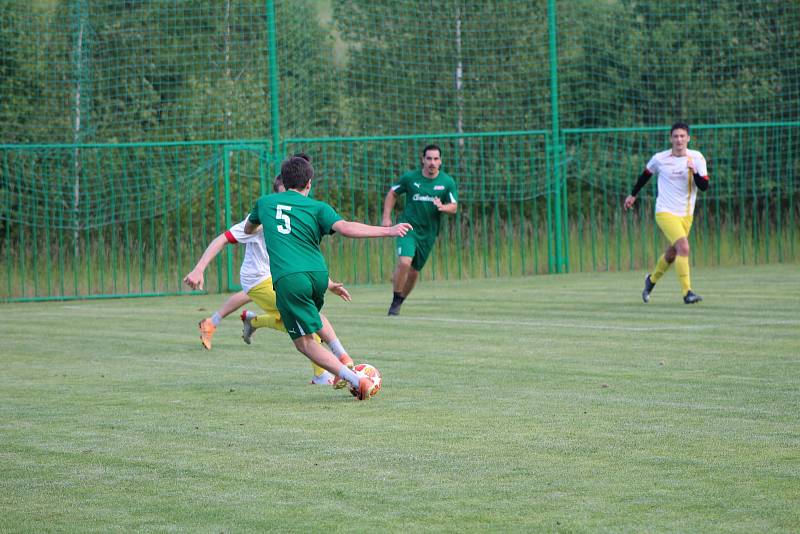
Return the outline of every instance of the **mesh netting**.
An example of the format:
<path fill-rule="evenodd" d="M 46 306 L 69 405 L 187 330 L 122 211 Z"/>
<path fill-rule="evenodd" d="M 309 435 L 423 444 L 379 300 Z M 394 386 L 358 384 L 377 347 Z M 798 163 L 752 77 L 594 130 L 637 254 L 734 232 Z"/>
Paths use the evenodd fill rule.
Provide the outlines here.
<path fill-rule="evenodd" d="M 149 238 L 166 266 L 169 246 L 153 242 L 174 237 L 173 226 L 185 219 L 209 233 L 242 216 L 268 184 L 281 158 L 299 149 L 311 153 L 319 175 L 316 189 L 348 216 L 375 223 L 387 187 L 400 173 L 418 164 L 419 149 L 430 141 L 443 145 L 444 167 L 458 181 L 462 209 L 445 230 L 450 238 L 480 249 L 485 266 L 506 256 L 509 266 L 518 243 L 537 246 L 553 268 L 553 255 L 580 254 L 569 237 L 614 240 L 618 265 L 624 264 L 619 230 L 650 229 L 647 217 L 619 211 L 620 199 L 652 153 L 669 148 L 668 126 L 677 119 L 692 124 L 692 146 L 707 156 L 714 184 L 697 204 L 737 229 L 747 227 L 752 249 L 771 239 L 794 257 L 800 162 L 800 9 L 796 1 L 754 0 L 677 1 L 417 0 L 90 0 L 6 0 L 0 4 L 0 245 L 6 256 L 7 288 L 30 271 L 24 261 L 35 261 L 19 239 L 36 227 L 62 231 L 63 248 L 78 265 L 81 247 L 92 250 L 92 230 L 130 221 L 137 230 L 123 239 L 126 248 Z M 140 268 L 139 280 L 154 278 L 161 265 Z M 107 241 L 117 239 L 117 231 L 106 227 Z M 615 263 L 609 259 L 591 264 L 595 269 Z M 785 258 L 765 250 L 754 256 Z M 535 271 L 522 260 L 521 272 Z M 726 229 L 709 227 L 719 237 Z"/>
<path fill-rule="evenodd" d="M 0 70 L 0 141 L 7 143 L 145 142 L 272 138 L 271 98 L 279 93 L 280 137 L 356 136 L 552 129 L 551 76 L 558 74 L 560 128 L 668 125 L 677 118 L 707 124 L 797 120 L 800 107 L 800 10 L 795 2 L 755 1 L 684 2 L 634 1 L 602 2 L 557 2 L 557 65 L 550 60 L 547 1 L 490 1 L 350 0 L 274 2 L 276 80 L 270 80 L 269 2 L 204 0 L 190 2 L 73 0 L 53 3 L 10 0 L 0 4 Z"/>

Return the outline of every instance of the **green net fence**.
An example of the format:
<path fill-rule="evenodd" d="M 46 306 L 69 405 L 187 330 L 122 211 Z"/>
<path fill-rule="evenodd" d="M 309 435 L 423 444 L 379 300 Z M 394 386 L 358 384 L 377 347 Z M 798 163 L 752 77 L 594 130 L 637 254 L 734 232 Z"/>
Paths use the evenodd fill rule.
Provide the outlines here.
<path fill-rule="evenodd" d="M 692 238 L 694 262 L 708 266 L 797 260 L 800 146 L 800 6 L 795 1 L 501 1 L 190 0 L 179 2 L 152 0 L 6 0 L 0 10 L 0 299 L 13 300 L 163 294 L 185 292 L 180 282 L 213 236 L 244 217 L 257 196 L 268 189 L 280 159 L 300 149 L 312 155 L 318 178 L 313 192 L 349 218 L 377 224 L 386 189 L 397 176 L 418 164 L 418 149 L 432 141 L 443 147 L 444 168 L 458 180 L 460 211 L 448 219 L 423 279 L 442 279 L 648 267 L 664 244 L 653 222 L 654 182 L 631 213 L 622 211 L 620 203 L 651 154 L 669 148 L 668 126 L 679 118 L 692 124 L 692 147 L 707 155 L 713 187 L 699 198 Z M 324 243 L 333 276 L 350 283 L 387 282 L 394 260 L 391 242 L 330 239 Z M 241 250 L 230 246 L 207 273 L 211 290 L 236 288 Z"/>

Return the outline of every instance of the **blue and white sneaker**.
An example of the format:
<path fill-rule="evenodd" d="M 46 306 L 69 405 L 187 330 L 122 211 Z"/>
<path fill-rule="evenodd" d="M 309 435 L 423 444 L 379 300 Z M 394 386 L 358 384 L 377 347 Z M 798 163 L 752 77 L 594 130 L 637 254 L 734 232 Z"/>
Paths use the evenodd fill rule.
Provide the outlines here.
<path fill-rule="evenodd" d="M 327 370 L 325 370 L 318 375 L 313 376 L 311 380 L 311 384 L 320 385 L 333 385 L 335 380 L 335 376 Z"/>
<path fill-rule="evenodd" d="M 256 329 L 252 324 L 252 320 L 247 317 L 247 310 L 243 310 L 241 315 L 241 319 L 243 323 L 242 333 L 242 337 L 243 341 L 247 344 L 251 344 L 251 339 Z"/>
<path fill-rule="evenodd" d="M 701 296 L 694 293 L 690 290 L 689 290 L 683 299 L 685 304 L 692 304 L 697 303 L 703 300 Z"/>
<path fill-rule="evenodd" d="M 645 279 L 644 289 L 642 292 L 642 298 L 645 303 L 649 302 L 651 292 L 654 288 L 656 284 L 651 281 L 650 274 L 648 274 Z"/>

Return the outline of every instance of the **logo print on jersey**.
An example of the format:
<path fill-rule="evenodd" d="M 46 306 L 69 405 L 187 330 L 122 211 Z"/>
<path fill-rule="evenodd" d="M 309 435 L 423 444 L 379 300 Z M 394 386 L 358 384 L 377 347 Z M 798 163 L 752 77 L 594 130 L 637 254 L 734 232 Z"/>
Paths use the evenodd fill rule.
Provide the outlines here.
<path fill-rule="evenodd" d="M 420 183 L 418 182 L 413 182 L 413 185 L 418 188 L 420 188 Z"/>
<path fill-rule="evenodd" d="M 434 190 L 443 190 L 446 188 L 442 185 L 436 185 L 435 187 L 434 185 Z"/>

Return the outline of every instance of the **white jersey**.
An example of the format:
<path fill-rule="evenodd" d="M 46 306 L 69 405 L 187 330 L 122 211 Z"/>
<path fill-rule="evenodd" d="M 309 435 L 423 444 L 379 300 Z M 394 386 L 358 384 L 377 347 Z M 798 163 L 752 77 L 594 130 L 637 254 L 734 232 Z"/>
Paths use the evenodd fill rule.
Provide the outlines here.
<path fill-rule="evenodd" d="M 699 151 L 687 150 L 687 156 L 673 156 L 671 149 L 655 154 L 647 164 L 647 170 L 658 176 L 658 194 L 656 204 L 656 213 L 667 212 L 681 217 L 693 214 L 695 204 L 697 188 L 688 170 L 693 168 L 693 173 L 704 177 L 708 175 L 706 161 L 704 157 Z"/>
<path fill-rule="evenodd" d="M 244 230 L 247 219 L 233 226 L 224 233 L 229 243 L 241 243 L 246 245 L 245 255 L 240 270 L 240 281 L 243 290 L 246 294 L 254 287 L 271 277 L 269 258 L 264 242 L 262 229 L 259 227 L 258 231 L 253 234 L 247 234 Z"/>

